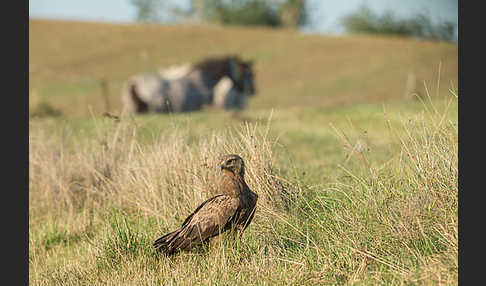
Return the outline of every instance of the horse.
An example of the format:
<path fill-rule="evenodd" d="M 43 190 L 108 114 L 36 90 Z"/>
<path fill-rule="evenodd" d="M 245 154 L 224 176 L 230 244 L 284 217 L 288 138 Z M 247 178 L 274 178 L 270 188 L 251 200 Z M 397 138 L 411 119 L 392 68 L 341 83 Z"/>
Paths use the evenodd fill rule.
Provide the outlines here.
<path fill-rule="evenodd" d="M 157 74 L 142 74 L 131 77 L 124 85 L 122 92 L 122 99 L 124 107 L 124 111 L 137 113 L 152 112 L 187 112 L 201 109 L 203 105 L 209 105 L 213 104 L 214 98 L 214 89 L 218 82 L 225 76 L 230 79 L 235 89 L 239 92 L 255 93 L 253 78 L 252 63 L 242 61 L 238 56 L 228 56 L 221 58 L 209 58 L 195 65 L 185 74 L 177 78 L 165 78 Z"/>

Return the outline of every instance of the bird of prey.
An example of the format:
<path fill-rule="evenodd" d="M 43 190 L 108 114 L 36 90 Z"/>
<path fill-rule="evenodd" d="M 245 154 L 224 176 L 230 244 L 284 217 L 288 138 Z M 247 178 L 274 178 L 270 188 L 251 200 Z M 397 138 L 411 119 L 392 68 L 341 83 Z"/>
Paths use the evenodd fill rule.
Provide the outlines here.
<path fill-rule="evenodd" d="M 258 195 L 250 190 L 244 179 L 245 172 L 245 168 L 243 160 L 240 156 L 233 154 L 222 156 L 220 168 L 221 168 L 221 175 L 218 187 L 219 194 L 210 198 L 197 207 L 194 212 L 187 217 L 180 228 L 163 236 L 156 240 L 153 244 L 156 250 L 164 253 L 170 255 L 180 250 L 189 250 L 195 245 L 206 242 L 224 232 L 229 231 L 233 232 L 233 239 L 239 233 L 240 237 L 252 220 L 255 212 Z"/>

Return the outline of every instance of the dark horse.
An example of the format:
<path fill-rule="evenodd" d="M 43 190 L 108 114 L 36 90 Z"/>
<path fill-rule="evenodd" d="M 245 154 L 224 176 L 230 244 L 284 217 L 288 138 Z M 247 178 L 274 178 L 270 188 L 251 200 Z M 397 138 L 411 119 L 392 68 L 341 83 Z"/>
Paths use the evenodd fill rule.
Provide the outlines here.
<path fill-rule="evenodd" d="M 143 74 L 132 77 L 123 87 L 122 96 L 125 111 L 138 113 L 149 112 L 183 112 L 199 110 L 206 104 L 213 104 L 214 92 L 214 88 L 219 81 L 224 77 L 229 78 L 232 82 L 235 89 L 242 92 L 246 92 L 252 94 L 255 92 L 253 78 L 252 63 L 243 61 L 238 56 L 229 56 L 221 58 L 209 58 L 195 65 L 186 75 L 176 79 L 167 79 L 155 74 Z"/>

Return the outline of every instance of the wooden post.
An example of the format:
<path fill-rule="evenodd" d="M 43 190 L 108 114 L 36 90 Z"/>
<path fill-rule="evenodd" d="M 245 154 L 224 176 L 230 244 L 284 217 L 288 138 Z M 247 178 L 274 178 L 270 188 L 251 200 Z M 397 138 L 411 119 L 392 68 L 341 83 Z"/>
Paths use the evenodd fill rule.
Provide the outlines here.
<path fill-rule="evenodd" d="M 104 78 L 102 78 L 100 83 L 101 85 L 101 94 L 103 98 L 104 96 L 105 108 L 105 113 L 110 113 L 110 109 L 109 92 L 109 86 L 108 81 Z"/>
<path fill-rule="evenodd" d="M 405 94 L 405 97 L 408 99 L 413 99 L 416 94 L 417 96 L 417 87 L 416 80 L 417 82 L 416 76 L 414 72 L 411 71 L 408 73 L 407 82 Z"/>

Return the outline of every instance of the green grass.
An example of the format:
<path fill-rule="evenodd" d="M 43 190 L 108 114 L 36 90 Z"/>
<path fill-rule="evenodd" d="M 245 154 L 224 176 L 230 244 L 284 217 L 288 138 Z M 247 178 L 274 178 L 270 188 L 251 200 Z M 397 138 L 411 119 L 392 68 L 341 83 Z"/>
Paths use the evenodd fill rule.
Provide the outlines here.
<path fill-rule="evenodd" d="M 202 130 L 198 128 L 215 122 L 201 114 L 187 115 L 192 119 L 172 117 L 156 126 L 169 126 L 180 124 L 186 128 L 170 128 L 149 139 L 133 131 L 138 129 L 130 119 L 117 124 L 104 119 L 85 127 L 97 131 L 84 141 L 90 146 L 72 150 L 59 157 L 59 148 L 41 153 L 41 146 L 51 141 L 40 138 L 31 147 L 38 150 L 31 155 L 44 157 L 40 166 L 33 157 L 31 162 L 38 171 L 32 173 L 31 202 L 31 220 L 54 221 L 55 225 L 41 229 L 32 222 L 31 231 L 42 234 L 32 236 L 31 245 L 44 245 L 44 249 L 31 252 L 31 278 L 39 282 L 69 284 L 136 283 L 147 284 L 164 283 L 234 285 L 267 283 L 318 284 L 350 284 L 354 281 L 367 284 L 437 283 L 447 281 L 454 284 L 457 277 L 457 105 L 451 99 L 432 101 L 439 113 L 420 111 L 419 104 L 396 104 L 382 112 L 383 106 L 364 105 L 361 112 L 353 112 L 353 108 L 338 108 L 323 116 L 321 112 L 279 114 L 260 124 L 220 126 L 218 130 Z M 261 205 L 256 219 L 235 250 L 226 244 L 215 252 L 204 248 L 170 258 L 161 257 L 154 253 L 150 242 L 179 225 L 190 211 L 208 195 L 204 185 L 211 189 L 217 174 L 213 167 L 197 171 L 205 160 L 211 163 L 213 153 L 220 153 L 222 148 L 230 152 L 238 148 L 249 163 L 249 185 L 261 195 Z M 37 172 L 51 173 L 48 168 L 56 164 L 64 165 L 64 174 L 55 175 L 66 188 L 61 197 L 50 193 L 46 177 L 40 181 Z M 256 184 L 268 180 L 272 172 L 281 179 L 285 190 L 280 203 L 265 197 L 266 192 L 276 190 Z M 69 195 L 73 177 L 80 178 L 86 194 L 84 203 Z M 370 148 L 352 153 L 345 145 L 362 139 Z M 273 171 L 265 167 L 261 172 L 253 160 L 266 156 Z M 310 124 L 300 130 L 285 123 L 297 119 Z M 80 127 L 63 145 L 52 143 L 67 148 L 84 129 Z M 79 237 L 75 234 L 89 226 L 91 230 L 91 237 Z M 327 117 L 331 125 L 316 127 L 321 117 Z M 180 162 L 166 161 L 174 155 Z M 222 142 L 222 146 L 214 146 L 214 140 Z M 200 273 L 194 277 L 185 273 Z M 151 120 L 149 116 L 136 119 Z M 315 136 L 305 134 L 314 130 Z M 41 129 L 35 128 L 32 137 Z"/>

